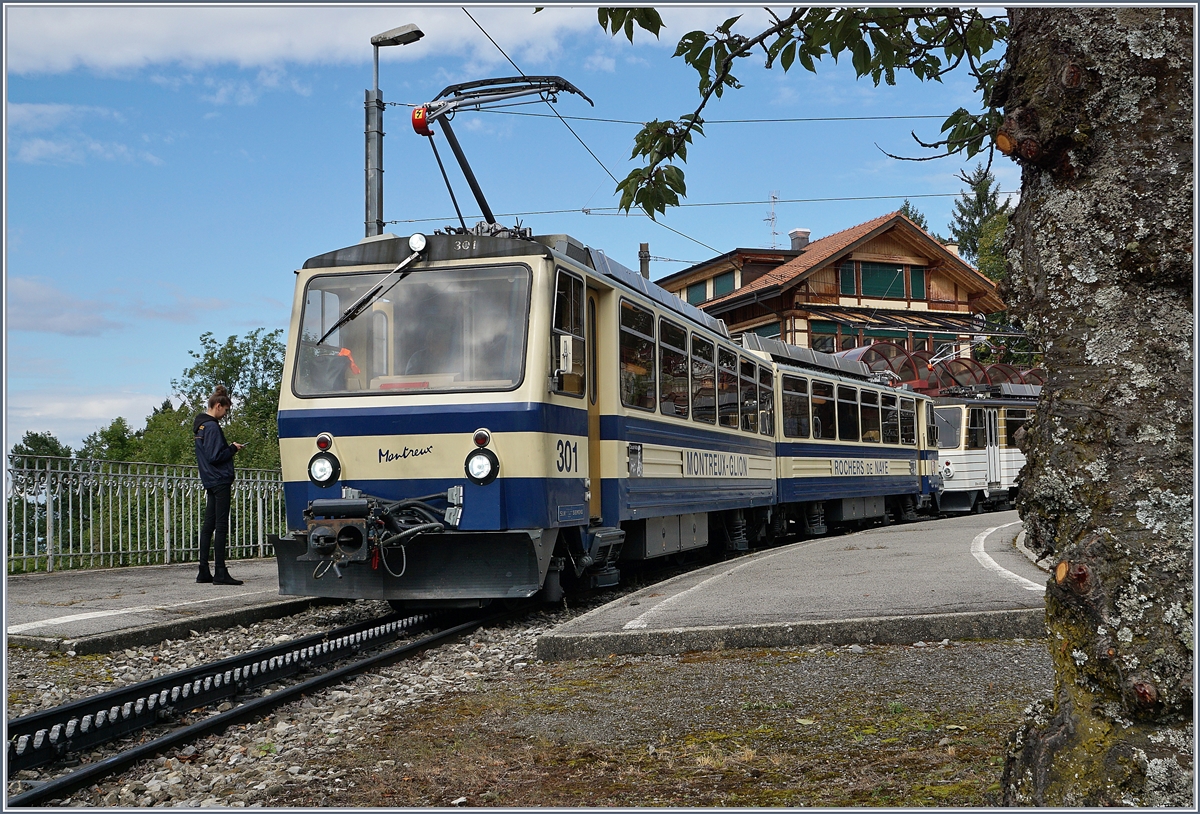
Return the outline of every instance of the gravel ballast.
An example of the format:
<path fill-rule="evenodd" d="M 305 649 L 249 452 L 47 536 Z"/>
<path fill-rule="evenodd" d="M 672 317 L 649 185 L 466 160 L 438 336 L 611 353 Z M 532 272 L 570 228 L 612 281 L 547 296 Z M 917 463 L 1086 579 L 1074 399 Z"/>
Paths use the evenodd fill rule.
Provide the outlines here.
<path fill-rule="evenodd" d="M 745 650 L 539 662 L 535 657 L 539 635 L 614 596 L 609 594 L 575 608 L 540 611 L 500 629 L 487 629 L 291 704 L 267 717 L 138 765 L 56 805 L 144 807 L 663 805 L 980 805 L 995 801 L 1007 734 L 1018 726 L 1026 706 L 1049 695 L 1054 677 L 1044 642 L 1030 640 Z M 10 718 L 205 662 L 388 613 L 386 602 L 314 607 L 296 616 L 108 654 L 79 656 L 8 647 L 8 713 Z M 10 796 L 51 775 L 29 770 L 8 782 Z"/>

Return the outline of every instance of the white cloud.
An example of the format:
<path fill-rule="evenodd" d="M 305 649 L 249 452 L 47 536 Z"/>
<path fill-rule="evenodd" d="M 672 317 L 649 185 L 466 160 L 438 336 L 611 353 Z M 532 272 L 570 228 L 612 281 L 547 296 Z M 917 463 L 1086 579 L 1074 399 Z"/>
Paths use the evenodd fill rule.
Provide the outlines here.
<path fill-rule="evenodd" d="M 39 132 L 58 129 L 67 125 L 77 125 L 86 118 L 95 117 L 124 121 L 120 113 L 103 107 L 45 103 L 11 103 L 7 104 L 7 122 L 10 132 Z"/>
<path fill-rule="evenodd" d="M 80 298 L 60 289 L 53 284 L 36 278 L 9 277 L 7 281 L 7 330 L 40 332 L 76 336 L 97 336 L 107 331 L 120 328 L 122 324 L 103 315 L 108 306 L 100 301 Z"/>
<path fill-rule="evenodd" d="M 143 426 L 145 418 L 167 398 L 167 394 L 154 394 L 131 391 L 108 392 L 101 394 L 81 389 L 49 386 L 29 391 L 8 389 L 6 409 L 6 443 L 8 448 L 19 442 L 27 431 L 52 433 L 61 442 L 77 449 L 86 436 L 107 425 L 117 416 L 123 416 L 135 430 Z"/>
<path fill-rule="evenodd" d="M 101 107 L 45 103 L 8 103 L 7 108 L 11 154 L 16 162 L 30 164 L 83 164 L 89 157 L 129 162 L 141 161 L 156 165 L 164 163 L 159 157 L 145 150 L 134 149 L 123 143 L 97 139 L 85 132 L 81 126 L 84 121 L 100 119 L 121 123 L 125 121 L 120 112 Z"/>
<path fill-rule="evenodd" d="M 596 71 L 610 73 L 615 72 L 616 62 L 614 57 L 597 51 L 587 58 L 584 63 L 584 68 L 589 71 Z"/>
<path fill-rule="evenodd" d="M 69 336 L 96 336 L 125 327 L 132 318 L 138 321 L 155 320 L 176 324 L 196 321 L 201 313 L 218 311 L 233 305 L 231 301 L 214 298 L 193 297 L 177 291 L 166 291 L 165 301 L 148 301 L 140 296 L 130 301 L 127 295 L 86 298 L 78 297 L 43 279 L 13 276 L 7 279 L 8 330 L 55 334 Z"/>
<path fill-rule="evenodd" d="M 506 62 L 496 48 L 458 7 L 432 6 L 218 7 L 148 6 L 32 6 L 7 8 L 6 67 L 15 74 L 61 73 L 80 68 L 103 72 L 135 70 L 153 66 L 177 65 L 189 69 L 228 63 L 245 68 L 294 64 L 364 63 L 371 59 L 370 36 L 406 22 L 416 23 L 426 36 L 414 45 L 379 49 L 382 61 L 415 61 L 432 53 L 462 55 L 480 67 Z M 512 59 L 535 67 L 561 52 L 565 35 L 581 33 L 628 47 L 623 34 L 611 39 L 599 30 L 595 8 L 554 6 L 534 15 L 532 6 L 470 8 L 471 13 Z M 665 27 L 659 40 L 639 29 L 637 46 L 672 50 L 679 36 L 694 28 L 710 30 L 731 14 L 745 14 L 738 30 L 751 28 L 764 14 L 758 9 L 663 7 Z"/>

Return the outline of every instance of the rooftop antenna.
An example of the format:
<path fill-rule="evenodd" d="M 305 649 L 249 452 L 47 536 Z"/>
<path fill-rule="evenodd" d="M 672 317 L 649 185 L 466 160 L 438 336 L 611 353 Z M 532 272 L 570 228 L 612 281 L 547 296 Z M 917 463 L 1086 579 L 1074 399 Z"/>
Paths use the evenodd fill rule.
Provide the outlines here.
<path fill-rule="evenodd" d="M 772 191 L 770 194 L 770 203 L 771 207 L 769 216 L 763 220 L 771 225 L 771 237 L 772 239 L 771 246 L 772 250 L 777 248 L 777 220 L 775 210 L 775 205 L 779 198 L 779 191 Z"/>

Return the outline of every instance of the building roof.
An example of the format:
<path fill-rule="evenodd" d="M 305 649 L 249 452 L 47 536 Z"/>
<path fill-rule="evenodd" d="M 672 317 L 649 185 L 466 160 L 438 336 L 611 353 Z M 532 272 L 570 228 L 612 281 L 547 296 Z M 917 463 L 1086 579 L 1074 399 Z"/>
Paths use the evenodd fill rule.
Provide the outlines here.
<path fill-rule="evenodd" d="M 784 287 L 801 282 L 804 278 L 840 255 L 853 251 L 855 247 L 885 232 L 897 227 L 913 233 L 922 244 L 926 244 L 947 270 L 986 292 L 980 300 L 980 308 L 985 314 L 1004 310 L 1005 305 L 995 292 L 995 283 L 945 247 L 931 235 L 903 214 L 896 211 L 810 242 L 800 256 L 783 264 L 731 293 L 704 303 L 702 307 L 707 311 L 718 305 L 722 311 L 737 306 L 745 298 L 759 299 L 756 294 L 778 294 Z"/>
<path fill-rule="evenodd" d="M 666 287 L 678 284 L 688 277 L 715 267 L 730 265 L 737 265 L 737 261 L 767 263 L 772 262 L 783 263 L 800 255 L 802 251 L 789 249 L 739 247 L 661 278 L 655 281 L 659 285 Z"/>

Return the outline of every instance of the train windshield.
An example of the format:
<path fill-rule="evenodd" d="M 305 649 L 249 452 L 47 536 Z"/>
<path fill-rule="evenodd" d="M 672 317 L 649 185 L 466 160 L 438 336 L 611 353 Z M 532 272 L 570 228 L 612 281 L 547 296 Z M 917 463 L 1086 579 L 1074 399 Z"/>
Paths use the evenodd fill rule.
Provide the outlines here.
<path fill-rule="evenodd" d="M 305 292 L 293 387 L 298 396 L 355 395 L 514 389 L 523 379 L 531 274 L 527 266 L 449 269 L 411 273 L 353 320 L 341 325 L 319 346 L 316 341 L 336 323 L 342 312 L 388 275 L 382 273 L 319 276 L 312 279 Z"/>
<path fill-rule="evenodd" d="M 960 406 L 935 408 L 934 413 L 937 430 L 938 446 L 943 449 L 951 449 L 958 448 L 961 443 L 961 436 L 963 412 L 961 407 Z"/>

